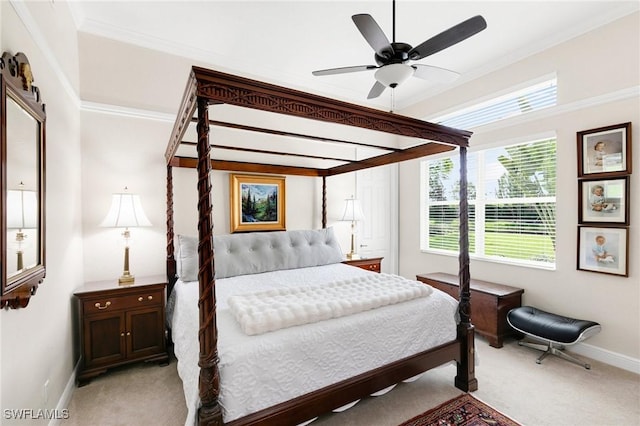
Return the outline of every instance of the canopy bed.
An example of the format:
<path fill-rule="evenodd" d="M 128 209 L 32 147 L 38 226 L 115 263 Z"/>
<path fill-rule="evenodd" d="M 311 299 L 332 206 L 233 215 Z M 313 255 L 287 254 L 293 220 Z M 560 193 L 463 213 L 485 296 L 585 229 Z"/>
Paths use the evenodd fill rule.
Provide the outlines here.
<path fill-rule="evenodd" d="M 477 390 L 474 367 L 474 330 L 469 317 L 470 307 L 467 206 L 466 152 L 470 133 L 402 116 L 212 70 L 192 67 L 165 156 L 167 164 L 167 268 L 170 294 L 189 288 L 198 301 L 198 398 L 197 420 L 199 424 L 298 424 L 394 385 L 444 363 L 456 361 L 457 369 L 454 385 L 464 391 Z M 231 417 L 229 397 L 221 394 L 221 382 L 236 380 L 226 364 L 228 334 L 247 345 L 272 334 L 276 339 L 286 332 L 320 327 L 317 322 L 253 336 L 243 333 L 229 312 L 230 305 L 245 306 L 252 302 L 236 298 L 249 274 L 260 273 L 260 290 L 273 290 L 268 284 L 272 274 L 293 274 L 303 270 L 314 277 L 294 278 L 315 285 L 320 268 L 336 281 L 355 280 L 370 281 L 371 277 L 350 276 L 343 279 L 344 268 L 353 271 L 359 269 L 341 264 L 331 228 L 327 228 L 327 178 L 342 174 L 457 149 L 461 152 L 460 205 L 460 250 L 459 261 L 460 297 L 451 310 L 459 319 L 453 322 L 452 333 L 430 345 L 411 349 L 397 359 L 386 359 L 365 370 L 338 376 L 336 380 L 256 410 Z M 212 200 L 222 200 L 221 194 L 211 194 L 210 174 L 212 170 L 316 177 L 322 180 L 322 230 L 219 235 L 213 236 Z M 174 230 L 174 194 L 173 171 L 175 167 L 197 168 L 198 208 L 198 236 L 191 239 L 176 234 Z M 251 133 L 251 140 L 260 142 L 260 135 L 287 139 L 290 143 L 284 148 L 267 141 L 259 146 L 227 142 L 234 138 L 209 140 L 211 128 L 227 129 L 235 135 Z M 365 317 L 386 318 L 388 306 L 322 322 L 335 325 L 351 321 L 365 321 Z M 418 304 L 440 298 L 439 292 L 416 289 L 417 299 L 398 304 L 424 311 Z M 264 252 L 266 260 L 248 273 L 243 249 Z M 279 356 L 277 351 L 262 361 L 262 369 L 270 370 Z M 184 140 L 195 124 L 198 142 Z M 197 151 L 197 156 L 182 155 L 186 148 Z M 275 247 L 284 247 L 285 254 L 276 254 Z M 355 353 L 356 360 L 370 355 Z M 250 124 L 239 122 L 239 117 L 250 120 Z M 210 109 L 219 116 L 210 118 Z M 367 327 L 364 322 L 351 327 Z M 421 319 L 423 325 L 434 319 Z M 185 267 L 185 255 L 191 264 Z M 415 312 L 404 316 L 416 317 Z"/>

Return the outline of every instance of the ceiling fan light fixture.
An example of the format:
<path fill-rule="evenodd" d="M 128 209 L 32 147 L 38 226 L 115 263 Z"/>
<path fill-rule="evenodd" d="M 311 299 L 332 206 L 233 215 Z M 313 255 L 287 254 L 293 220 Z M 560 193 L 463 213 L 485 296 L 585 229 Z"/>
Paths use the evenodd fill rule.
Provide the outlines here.
<path fill-rule="evenodd" d="M 455 80 L 460 74 L 450 70 L 421 64 L 410 65 L 410 62 L 423 59 L 461 42 L 483 30 L 487 27 L 487 23 L 482 16 L 478 15 L 468 19 L 426 40 L 414 48 L 408 43 L 396 42 L 395 33 L 396 16 L 395 11 L 395 0 L 393 0 L 392 26 L 393 30 L 393 37 L 391 42 L 373 17 L 368 14 L 357 14 L 352 16 L 352 20 L 361 34 L 374 51 L 374 58 L 376 65 L 364 65 L 335 68 L 313 71 L 312 74 L 318 76 L 330 75 L 375 70 L 375 82 L 366 99 L 372 99 L 381 95 L 387 87 L 394 88 L 413 76 L 430 82 L 434 84 L 448 84 Z"/>
<path fill-rule="evenodd" d="M 394 88 L 405 81 L 412 76 L 415 71 L 413 67 L 403 64 L 398 63 L 394 64 L 391 64 L 380 67 L 375 73 L 376 80 L 388 87 Z"/>

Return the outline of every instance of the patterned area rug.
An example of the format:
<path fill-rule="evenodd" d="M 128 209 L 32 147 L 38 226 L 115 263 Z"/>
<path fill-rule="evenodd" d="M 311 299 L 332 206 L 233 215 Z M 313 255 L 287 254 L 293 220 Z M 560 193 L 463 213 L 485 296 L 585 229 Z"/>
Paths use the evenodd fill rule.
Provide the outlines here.
<path fill-rule="evenodd" d="M 403 423 L 399 426 L 485 426 L 489 425 L 494 426 L 521 426 L 521 425 L 487 405 L 468 394 L 463 394 Z"/>

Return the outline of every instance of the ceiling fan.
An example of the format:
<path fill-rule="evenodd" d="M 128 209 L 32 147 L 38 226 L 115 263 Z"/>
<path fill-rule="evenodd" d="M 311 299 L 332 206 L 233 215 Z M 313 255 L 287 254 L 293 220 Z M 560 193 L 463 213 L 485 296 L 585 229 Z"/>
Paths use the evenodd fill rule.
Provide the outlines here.
<path fill-rule="evenodd" d="M 468 19 L 450 28 L 414 47 L 406 43 L 395 41 L 395 0 L 393 0 L 393 39 L 391 43 L 372 16 L 368 14 L 357 14 L 352 16 L 352 20 L 369 45 L 374 49 L 375 53 L 374 57 L 377 65 L 364 65 L 335 68 L 313 71 L 312 75 L 321 76 L 375 70 L 374 76 L 376 80 L 366 99 L 376 98 L 381 95 L 386 87 L 394 88 L 412 76 L 426 80 L 443 83 L 450 82 L 459 77 L 458 73 L 442 68 L 421 64 L 411 64 L 412 61 L 417 61 L 454 45 L 472 36 L 485 29 L 487 25 L 483 17 L 478 15 Z"/>

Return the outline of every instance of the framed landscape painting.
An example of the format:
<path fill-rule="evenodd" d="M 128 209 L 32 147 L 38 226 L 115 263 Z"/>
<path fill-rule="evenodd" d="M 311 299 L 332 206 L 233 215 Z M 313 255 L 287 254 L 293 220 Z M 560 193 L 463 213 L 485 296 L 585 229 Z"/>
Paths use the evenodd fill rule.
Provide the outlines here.
<path fill-rule="evenodd" d="M 231 232 L 267 231 L 286 230 L 285 221 L 285 176 L 230 174 L 230 200 Z"/>
<path fill-rule="evenodd" d="M 578 229 L 578 252 L 577 269 L 582 270 L 623 276 L 628 277 L 628 229 L 615 227 L 596 227 L 580 226 Z"/>
<path fill-rule="evenodd" d="M 579 223 L 594 223 L 629 224 L 629 176 L 609 179 L 587 179 L 579 180 L 579 190 L 578 194 L 579 210 Z"/>
<path fill-rule="evenodd" d="M 631 122 L 577 132 L 578 160 L 578 177 L 600 177 L 631 174 Z"/>

